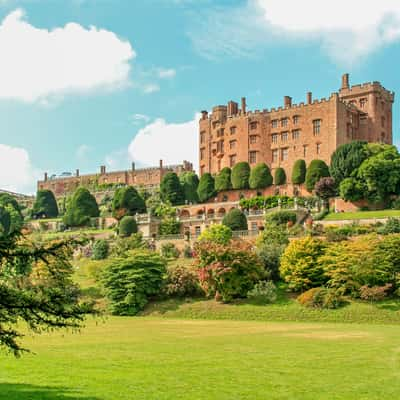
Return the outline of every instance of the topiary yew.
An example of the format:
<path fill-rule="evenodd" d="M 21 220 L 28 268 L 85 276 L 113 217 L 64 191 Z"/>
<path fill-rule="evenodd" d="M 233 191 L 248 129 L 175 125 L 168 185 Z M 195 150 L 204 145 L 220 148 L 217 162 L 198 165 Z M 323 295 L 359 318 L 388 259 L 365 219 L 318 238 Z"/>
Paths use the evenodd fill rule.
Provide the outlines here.
<path fill-rule="evenodd" d="M 321 178 L 330 176 L 329 169 L 329 168 L 325 162 L 321 160 L 315 159 L 317 160 L 312 160 L 306 173 L 306 177 L 305 181 L 306 189 L 311 193 L 314 189 L 315 185 Z"/>
<path fill-rule="evenodd" d="M 231 176 L 232 188 L 235 189 L 249 189 L 250 168 L 249 164 L 246 162 L 239 162 L 233 167 Z"/>
<path fill-rule="evenodd" d="M 284 169 L 280 167 L 278 167 L 275 171 L 274 184 L 277 185 L 284 185 L 286 182 L 286 174 Z"/>
<path fill-rule="evenodd" d="M 305 182 L 306 170 L 306 164 L 304 160 L 302 159 L 298 159 L 294 164 L 292 172 L 292 183 L 295 184 L 302 184 Z"/>
<path fill-rule="evenodd" d="M 249 185 L 251 189 L 262 189 L 271 186 L 273 182 L 273 180 L 269 167 L 264 163 L 258 163 L 251 171 L 249 181 Z"/>

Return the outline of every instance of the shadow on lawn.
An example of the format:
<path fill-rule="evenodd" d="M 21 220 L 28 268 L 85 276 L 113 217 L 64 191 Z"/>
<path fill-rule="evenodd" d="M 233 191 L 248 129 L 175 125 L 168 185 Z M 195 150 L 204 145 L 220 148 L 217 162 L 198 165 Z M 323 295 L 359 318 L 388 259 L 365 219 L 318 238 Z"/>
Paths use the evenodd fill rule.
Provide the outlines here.
<path fill-rule="evenodd" d="M 0 383 L 0 399 L 9 400 L 101 400 L 100 398 L 94 397 L 81 396 L 78 392 L 67 388 L 59 387 L 38 386 L 25 384 Z"/>

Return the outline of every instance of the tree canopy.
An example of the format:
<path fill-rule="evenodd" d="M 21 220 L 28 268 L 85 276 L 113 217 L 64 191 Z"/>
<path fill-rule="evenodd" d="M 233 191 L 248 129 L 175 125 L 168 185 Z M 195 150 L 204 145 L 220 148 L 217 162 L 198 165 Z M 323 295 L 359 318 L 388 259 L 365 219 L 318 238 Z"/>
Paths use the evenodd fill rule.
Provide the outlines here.
<path fill-rule="evenodd" d="M 58 216 L 59 212 L 57 202 L 53 193 L 51 190 L 43 189 L 42 190 L 38 190 L 35 202 L 33 206 L 32 212 L 32 216 L 37 217 L 54 218 Z"/>
<path fill-rule="evenodd" d="M 187 172 L 182 173 L 179 178 L 182 186 L 183 187 L 184 197 L 187 202 L 192 203 L 198 203 L 199 199 L 198 197 L 197 190 L 199 183 L 199 179 L 196 173 L 191 171 L 187 171 Z"/>
<path fill-rule="evenodd" d="M 305 182 L 306 170 L 306 165 L 305 160 L 301 159 L 297 159 L 299 160 L 296 160 L 293 166 L 292 175 L 292 183 L 295 184 L 302 184 Z"/>
<path fill-rule="evenodd" d="M 146 207 L 144 199 L 139 195 L 138 191 L 133 186 L 127 186 L 117 189 L 115 193 L 112 204 L 112 210 L 114 218 L 119 220 L 127 215 L 134 215 L 137 213 L 142 213 L 146 211 Z"/>
<path fill-rule="evenodd" d="M 315 185 L 322 177 L 330 177 L 329 168 L 325 162 L 316 158 L 315 160 L 312 160 L 307 170 L 306 175 L 305 181 L 306 189 L 311 193 L 314 189 Z"/>
<path fill-rule="evenodd" d="M 68 226 L 82 226 L 88 224 L 90 218 L 99 216 L 99 209 L 96 200 L 92 194 L 85 188 L 79 187 L 74 193 L 68 204 L 66 212 L 64 216 L 64 223 Z"/>
<path fill-rule="evenodd" d="M 273 179 L 269 167 L 264 163 L 259 163 L 251 169 L 249 180 L 249 185 L 251 189 L 262 189 L 271 186 L 273 182 Z"/>
<path fill-rule="evenodd" d="M 248 163 L 246 162 L 239 162 L 233 167 L 231 175 L 232 188 L 235 189 L 248 189 L 249 187 L 250 167 Z"/>
<path fill-rule="evenodd" d="M 248 229 L 248 227 L 246 215 L 240 210 L 235 208 L 235 209 L 230 210 L 224 217 L 222 221 L 222 224 L 228 227 L 233 231 L 249 230 Z"/>
<path fill-rule="evenodd" d="M 215 183 L 214 179 L 210 173 L 205 173 L 201 176 L 197 192 L 199 197 L 200 202 L 205 202 L 211 198 L 216 195 L 215 187 Z"/>
<path fill-rule="evenodd" d="M 225 167 L 216 175 L 215 180 L 215 188 L 217 192 L 232 189 L 231 176 L 231 170 L 229 167 Z"/>
<path fill-rule="evenodd" d="M 276 167 L 274 178 L 274 184 L 277 185 L 283 185 L 286 183 L 287 177 L 286 179 L 286 174 L 284 169 L 280 167 L 278 167 L 277 169 Z"/>
<path fill-rule="evenodd" d="M 184 192 L 182 186 L 176 173 L 172 172 L 167 172 L 162 179 L 160 186 L 160 191 L 161 197 L 164 202 L 169 202 L 173 205 L 179 205 L 183 204 L 185 199 L 184 196 Z"/>

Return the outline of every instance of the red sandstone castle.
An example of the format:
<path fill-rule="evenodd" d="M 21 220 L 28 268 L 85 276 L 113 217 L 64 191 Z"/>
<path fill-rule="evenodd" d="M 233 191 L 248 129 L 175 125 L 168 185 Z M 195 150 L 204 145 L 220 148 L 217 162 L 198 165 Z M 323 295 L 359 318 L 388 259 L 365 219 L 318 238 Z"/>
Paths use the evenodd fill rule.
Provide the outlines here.
<path fill-rule="evenodd" d="M 367 83 L 353 86 L 349 86 L 349 74 L 342 76 L 342 84 L 339 92 L 332 93 L 328 99 L 312 100 L 312 93 L 307 93 L 307 103 L 292 104 L 292 98 L 285 95 L 283 107 L 253 111 L 247 111 L 245 97 L 241 102 L 241 109 L 238 108 L 238 103 L 230 100 L 227 105 L 215 106 L 210 115 L 204 110 L 200 122 L 199 143 L 200 175 L 206 172 L 215 174 L 225 167 L 233 167 L 237 162 L 246 161 L 252 166 L 260 162 L 265 162 L 273 171 L 278 167 L 284 168 L 290 184 L 292 167 L 296 159 L 304 159 L 308 165 L 313 159 L 320 159 L 329 164 L 331 155 L 338 146 L 354 140 L 362 140 L 370 142 L 381 142 L 392 144 L 392 105 L 394 101 L 394 93 L 387 90 L 378 82 Z"/>

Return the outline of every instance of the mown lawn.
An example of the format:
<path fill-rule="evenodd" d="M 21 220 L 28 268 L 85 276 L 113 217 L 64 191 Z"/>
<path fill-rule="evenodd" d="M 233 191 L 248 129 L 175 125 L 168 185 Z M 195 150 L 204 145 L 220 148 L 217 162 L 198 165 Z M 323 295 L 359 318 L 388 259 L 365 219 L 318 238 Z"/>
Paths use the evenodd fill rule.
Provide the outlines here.
<path fill-rule="evenodd" d="M 359 219 L 380 218 L 396 217 L 400 217 L 400 210 L 394 210 L 390 209 L 390 210 L 366 211 L 351 212 L 339 213 L 331 213 L 327 215 L 324 219 L 325 220 L 331 221 Z"/>
<path fill-rule="evenodd" d="M 395 399 L 400 397 L 400 339 L 398 326 L 382 325 L 239 321 L 182 320 L 151 318 L 122 318 L 112 317 L 103 321 L 88 321 L 87 327 L 79 334 L 65 333 L 52 333 L 25 339 L 23 343 L 36 352 L 17 359 L 1 354 L 0 400 L 153 400 L 178 399 L 203 400 L 310 399 Z"/>

